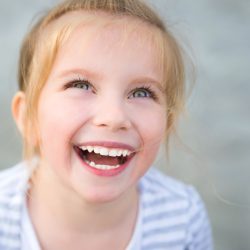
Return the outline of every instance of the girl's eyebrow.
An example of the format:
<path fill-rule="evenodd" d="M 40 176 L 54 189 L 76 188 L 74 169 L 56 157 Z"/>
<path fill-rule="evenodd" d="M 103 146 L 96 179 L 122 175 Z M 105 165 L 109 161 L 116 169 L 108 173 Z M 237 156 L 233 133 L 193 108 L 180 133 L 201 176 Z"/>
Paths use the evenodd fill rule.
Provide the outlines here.
<path fill-rule="evenodd" d="M 100 79 L 102 78 L 101 75 L 100 75 L 96 73 L 85 69 L 80 68 L 76 68 L 74 69 L 70 69 L 64 70 L 60 72 L 59 77 L 66 77 L 73 74 L 74 75 L 79 75 L 87 78 L 96 79 Z"/>
<path fill-rule="evenodd" d="M 144 77 L 137 77 L 137 78 L 133 80 L 133 82 L 138 83 L 146 84 L 149 83 L 155 85 L 156 85 L 156 87 L 161 91 L 159 92 L 165 93 L 165 90 L 163 84 L 158 81 L 152 77 L 146 76 L 142 76 Z"/>

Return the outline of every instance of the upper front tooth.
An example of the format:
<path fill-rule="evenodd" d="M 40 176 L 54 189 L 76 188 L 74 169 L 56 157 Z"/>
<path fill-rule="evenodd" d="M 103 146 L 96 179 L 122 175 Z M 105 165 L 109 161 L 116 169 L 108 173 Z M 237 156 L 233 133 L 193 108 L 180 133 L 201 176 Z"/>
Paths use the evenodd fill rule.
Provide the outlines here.
<path fill-rule="evenodd" d="M 123 152 L 123 150 L 118 150 L 117 152 L 117 156 L 121 156 Z"/>
<path fill-rule="evenodd" d="M 81 148 L 80 146 L 81 150 L 86 150 L 88 148 L 85 146 L 81 146 Z"/>
<path fill-rule="evenodd" d="M 128 150 L 118 149 L 111 149 L 103 147 L 97 146 L 83 146 L 79 147 L 83 150 L 87 150 L 89 153 L 93 152 L 97 154 L 99 154 L 105 156 L 117 157 L 121 156 L 125 157 L 130 155 L 132 153 Z"/>
<path fill-rule="evenodd" d="M 111 149 L 109 152 L 109 156 L 115 157 L 116 155 L 117 157 L 117 151 L 119 151 L 115 149 Z"/>
<path fill-rule="evenodd" d="M 92 146 L 88 146 L 86 147 L 89 153 L 90 153 L 94 150 Z"/>
<path fill-rule="evenodd" d="M 94 147 L 94 152 L 97 154 L 99 154 L 101 149 L 100 147 Z"/>
<path fill-rule="evenodd" d="M 128 155 L 128 150 L 123 150 L 122 154 L 124 158 L 125 157 Z"/>
<path fill-rule="evenodd" d="M 109 152 L 107 148 L 101 148 L 100 151 L 100 155 L 107 156 L 109 155 Z"/>

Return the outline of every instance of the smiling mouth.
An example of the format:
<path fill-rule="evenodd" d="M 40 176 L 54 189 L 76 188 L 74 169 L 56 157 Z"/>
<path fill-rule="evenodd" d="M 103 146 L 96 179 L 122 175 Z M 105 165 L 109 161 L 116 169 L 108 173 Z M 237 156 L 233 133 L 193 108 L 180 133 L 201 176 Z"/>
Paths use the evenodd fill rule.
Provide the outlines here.
<path fill-rule="evenodd" d="M 97 170 L 102 170 L 109 171 L 118 169 L 125 165 L 135 154 L 136 153 L 126 149 L 121 149 L 109 148 L 97 146 L 74 146 L 75 151 L 84 163 L 90 167 Z"/>

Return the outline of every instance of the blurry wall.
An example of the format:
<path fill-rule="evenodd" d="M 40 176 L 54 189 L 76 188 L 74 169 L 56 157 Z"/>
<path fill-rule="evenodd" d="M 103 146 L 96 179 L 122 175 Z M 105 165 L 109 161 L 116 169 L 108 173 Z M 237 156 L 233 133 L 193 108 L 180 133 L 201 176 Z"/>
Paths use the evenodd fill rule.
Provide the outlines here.
<path fill-rule="evenodd" d="M 196 85 L 188 101 L 188 114 L 182 118 L 179 128 L 179 136 L 181 140 L 173 139 L 168 161 L 161 155 L 155 164 L 169 174 L 195 186 L 201 194 L 206 204 L 212 223 L 216 250 L 250 250 L 250 186 L 249 182 L 250 172 L 250 99 L 249 69 L 250 47 L 250 1 L 244 0 L 195 0 L 191 1 L 181 0 L 151 0 L 150 2 L 157 8 L 162 16 L 168 21 L 170 29 L 174 31 L 177 37 L 186 45 L 188 53 L 192 54 L 196 65 L 197 75 Z M 57 1 L 49 0 L 16 0 L 8 1 L 0 0 L 0 160 L 0 168 L 10 167 L 21 159 L 21 141 L 12 119 L 10 107 L 12 97 L 17 89 L 16 68 L 20 43 L 34 16 L 41 11 L 45 10 Z"/>

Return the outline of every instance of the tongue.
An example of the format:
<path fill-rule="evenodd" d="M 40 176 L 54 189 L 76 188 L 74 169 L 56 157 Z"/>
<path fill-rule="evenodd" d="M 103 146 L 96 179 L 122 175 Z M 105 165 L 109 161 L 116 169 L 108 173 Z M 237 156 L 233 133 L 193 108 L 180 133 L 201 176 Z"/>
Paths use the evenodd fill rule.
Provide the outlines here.
<path fill-rule="evenodd" d="M 95 164 L 104 165 L 115 166 L 119 164 L 118 157 L 102 156 L 98 154 L 96 154 L 92 152 L 93 153 L 88 153 L 86 156 L 87 160 L 90 161 L 94 162 Z"/>

